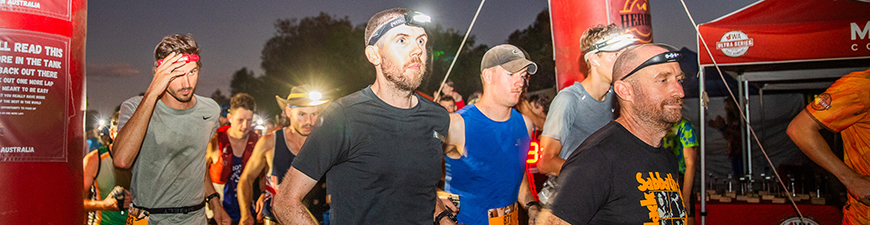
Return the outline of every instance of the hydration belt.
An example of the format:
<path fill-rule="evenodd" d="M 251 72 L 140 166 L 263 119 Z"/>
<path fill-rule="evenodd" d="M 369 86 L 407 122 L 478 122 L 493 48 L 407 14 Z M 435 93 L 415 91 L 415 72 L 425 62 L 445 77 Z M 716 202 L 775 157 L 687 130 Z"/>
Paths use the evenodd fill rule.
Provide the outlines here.
<path fill-rule="evenodd" d="M 131 206 L 145 211 L 146 215 L 151 214 L 185 214 L 196 211 L 202 209 L 205 205 L 205 201 L 204 201 L 196 205 L 190 206 L 177 207 L 155 208 L 149 208 L 133 205 Z"/>

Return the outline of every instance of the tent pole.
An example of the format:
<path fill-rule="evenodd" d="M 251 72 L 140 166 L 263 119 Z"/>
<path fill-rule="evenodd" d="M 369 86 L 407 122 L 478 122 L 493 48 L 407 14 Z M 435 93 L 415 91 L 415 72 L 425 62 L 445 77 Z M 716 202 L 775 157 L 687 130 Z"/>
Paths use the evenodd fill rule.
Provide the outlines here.
<path fill-rule="evenodd" d="M 744 78 L 742 84 L 744 88 L 742 94 L 744 98 L 744 112 L 746 120 L 743 133 L 744 133 L 745 151 L 746 154 L 745 159 L 745 168 L 744 176 L 748 176 L 746 182 L 749 182 L 753 173 L 752 158 L 752 144 L 750 116 L 750 106 L 749 97 L 750 99 L 749 90 L 749 81 Z"/>
<path fill-rule="evenodd" d="M 707 200 L 706 179 L 706 121 L 705 117 L 706 111 L 706 104 L 705 100 L 707 97 L 705 89 L 705 84 L 704 67 L 700 67 L 698 82 L 699 92 L 699 124 L 700 134 L 699 139 L 700 149 L 700 183 L 701 191 L 699 197 L 701 198 L 700 203 L 700 211 L 696 216 L 701 215 L 700 224 L 705 225 L 706 214 L 706 202 Z M 690 206 L 694 208 L 694 205 Z"/>

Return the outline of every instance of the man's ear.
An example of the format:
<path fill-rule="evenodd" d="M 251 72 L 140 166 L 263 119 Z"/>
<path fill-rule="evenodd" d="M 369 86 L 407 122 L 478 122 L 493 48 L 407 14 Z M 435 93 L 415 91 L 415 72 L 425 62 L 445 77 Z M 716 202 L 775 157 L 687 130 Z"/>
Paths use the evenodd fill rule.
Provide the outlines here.
<path fill-rule="evenodd" d="M 633 98 L 633 89 L 630 83 L 622 80 L 617 80 L 613 85 L 614 90 L 618 97 L 630 102 Z"/>
<path fill-rule="evenodd" d="M 379 48 L 375 45 L 368 45 L 370 46 L 366 46 L 365 51 L 366 58 L 367 58 L 369 62 L 378 67 L 381 63 L 381 59 L 382 59 L 379 52 Z"/>
<path fill-rule="evenodd" d="M 488 69 L 484 69 L 481 75 L 483 79 L 484 83 L 485 84 L 483 85 L 492 83 L 492 74 L 493 76 L 492 68 L 486 68 Z"/>
<path fill-rule="evenodd" d="M 601 65 L 598 61 L 600 55 L 596 53 L 592 53 L 594 54 L 589 54 L 590 56 L 588 60 L 593 64 L 598 67 L 602 66 Z"/>

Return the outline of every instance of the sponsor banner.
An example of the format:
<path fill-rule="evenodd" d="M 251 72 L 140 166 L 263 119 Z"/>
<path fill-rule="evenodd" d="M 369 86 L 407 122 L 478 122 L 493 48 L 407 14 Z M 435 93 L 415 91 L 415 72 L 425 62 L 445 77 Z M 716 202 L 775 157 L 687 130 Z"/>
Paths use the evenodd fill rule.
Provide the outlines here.
<path fill-rule="evenodd" d="M 24 13 L 56 18 L 68 21 L 71 21 L 71 0 L 0 0 L 0 11 L 6 11 Z"/>
<path fill-rule="evenodd" d="M 7 29 L 0 29 L 0 161 L 67 161 L 66 142 L 66 129 L 69 119 L 66 115 L 69 102 L 69 60 L 70 38 L 61 36 L 30 31 Z"/>
<path fill-rule="evenodd" d="M 624 28 L 644 43 L 648 43 L 652 42 L 652 31 L 651 20 L 650 5 L 648 0 L 624 0 L 622 1 L 615 1 L 611 2 L 611 16 L 610 21 Z"/>

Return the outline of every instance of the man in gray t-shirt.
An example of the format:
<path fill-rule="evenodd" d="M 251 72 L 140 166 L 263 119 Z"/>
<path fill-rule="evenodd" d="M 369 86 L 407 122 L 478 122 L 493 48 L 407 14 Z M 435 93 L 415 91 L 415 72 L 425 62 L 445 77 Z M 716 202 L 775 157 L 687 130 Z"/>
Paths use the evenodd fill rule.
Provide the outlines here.
<path fill-rule="evenodd" d="M 565 160 L 587 137 L 612 120 L 613 116 L 611 79 L 613 64 L 620 53 L 627 47 L 635 44 L 639 40 L 614 24 L 594 26 L 585 31 L 580 40 L 580 46 L 584 51 L 584 59 L 589 68 L 585 79 L 561 90 L 554 99 L 549 110 L 541 138 L 541 158 L 536 167 L 540 172 L 551 176 L 539 195 L 541 201 L 546 207 L 555 193 L 556 179 Z"/>
<path fill-rule="evenodd" d="M 115 166 L 123 168 L 132 168 L 131 194 L 133 198 L 133 214 L 142 218 L 145 214 L 135 212 L 147 211 L 150 215 L 148 224 L 206 224 L 204 205 L 208 203 L 210 208 L 215 211 L 215 220 L 223 224 L 230 224 L 229 218 L 224 211 L 219 200 L 213 197 L 217 195 L 206 172 L 206 150 L 208 142 L 218 128 L 220 107 L 212 99 L 194 94 L 200 68 L 199 49 L 192 37 L 183 35 L 168 35 L 160 43 L 155 50 L 156 67 L 153 80 L 143 96 L 139 96 L 128 99 L 121 106 L 119 121 L 119 133 L 112 151 Z"/>

